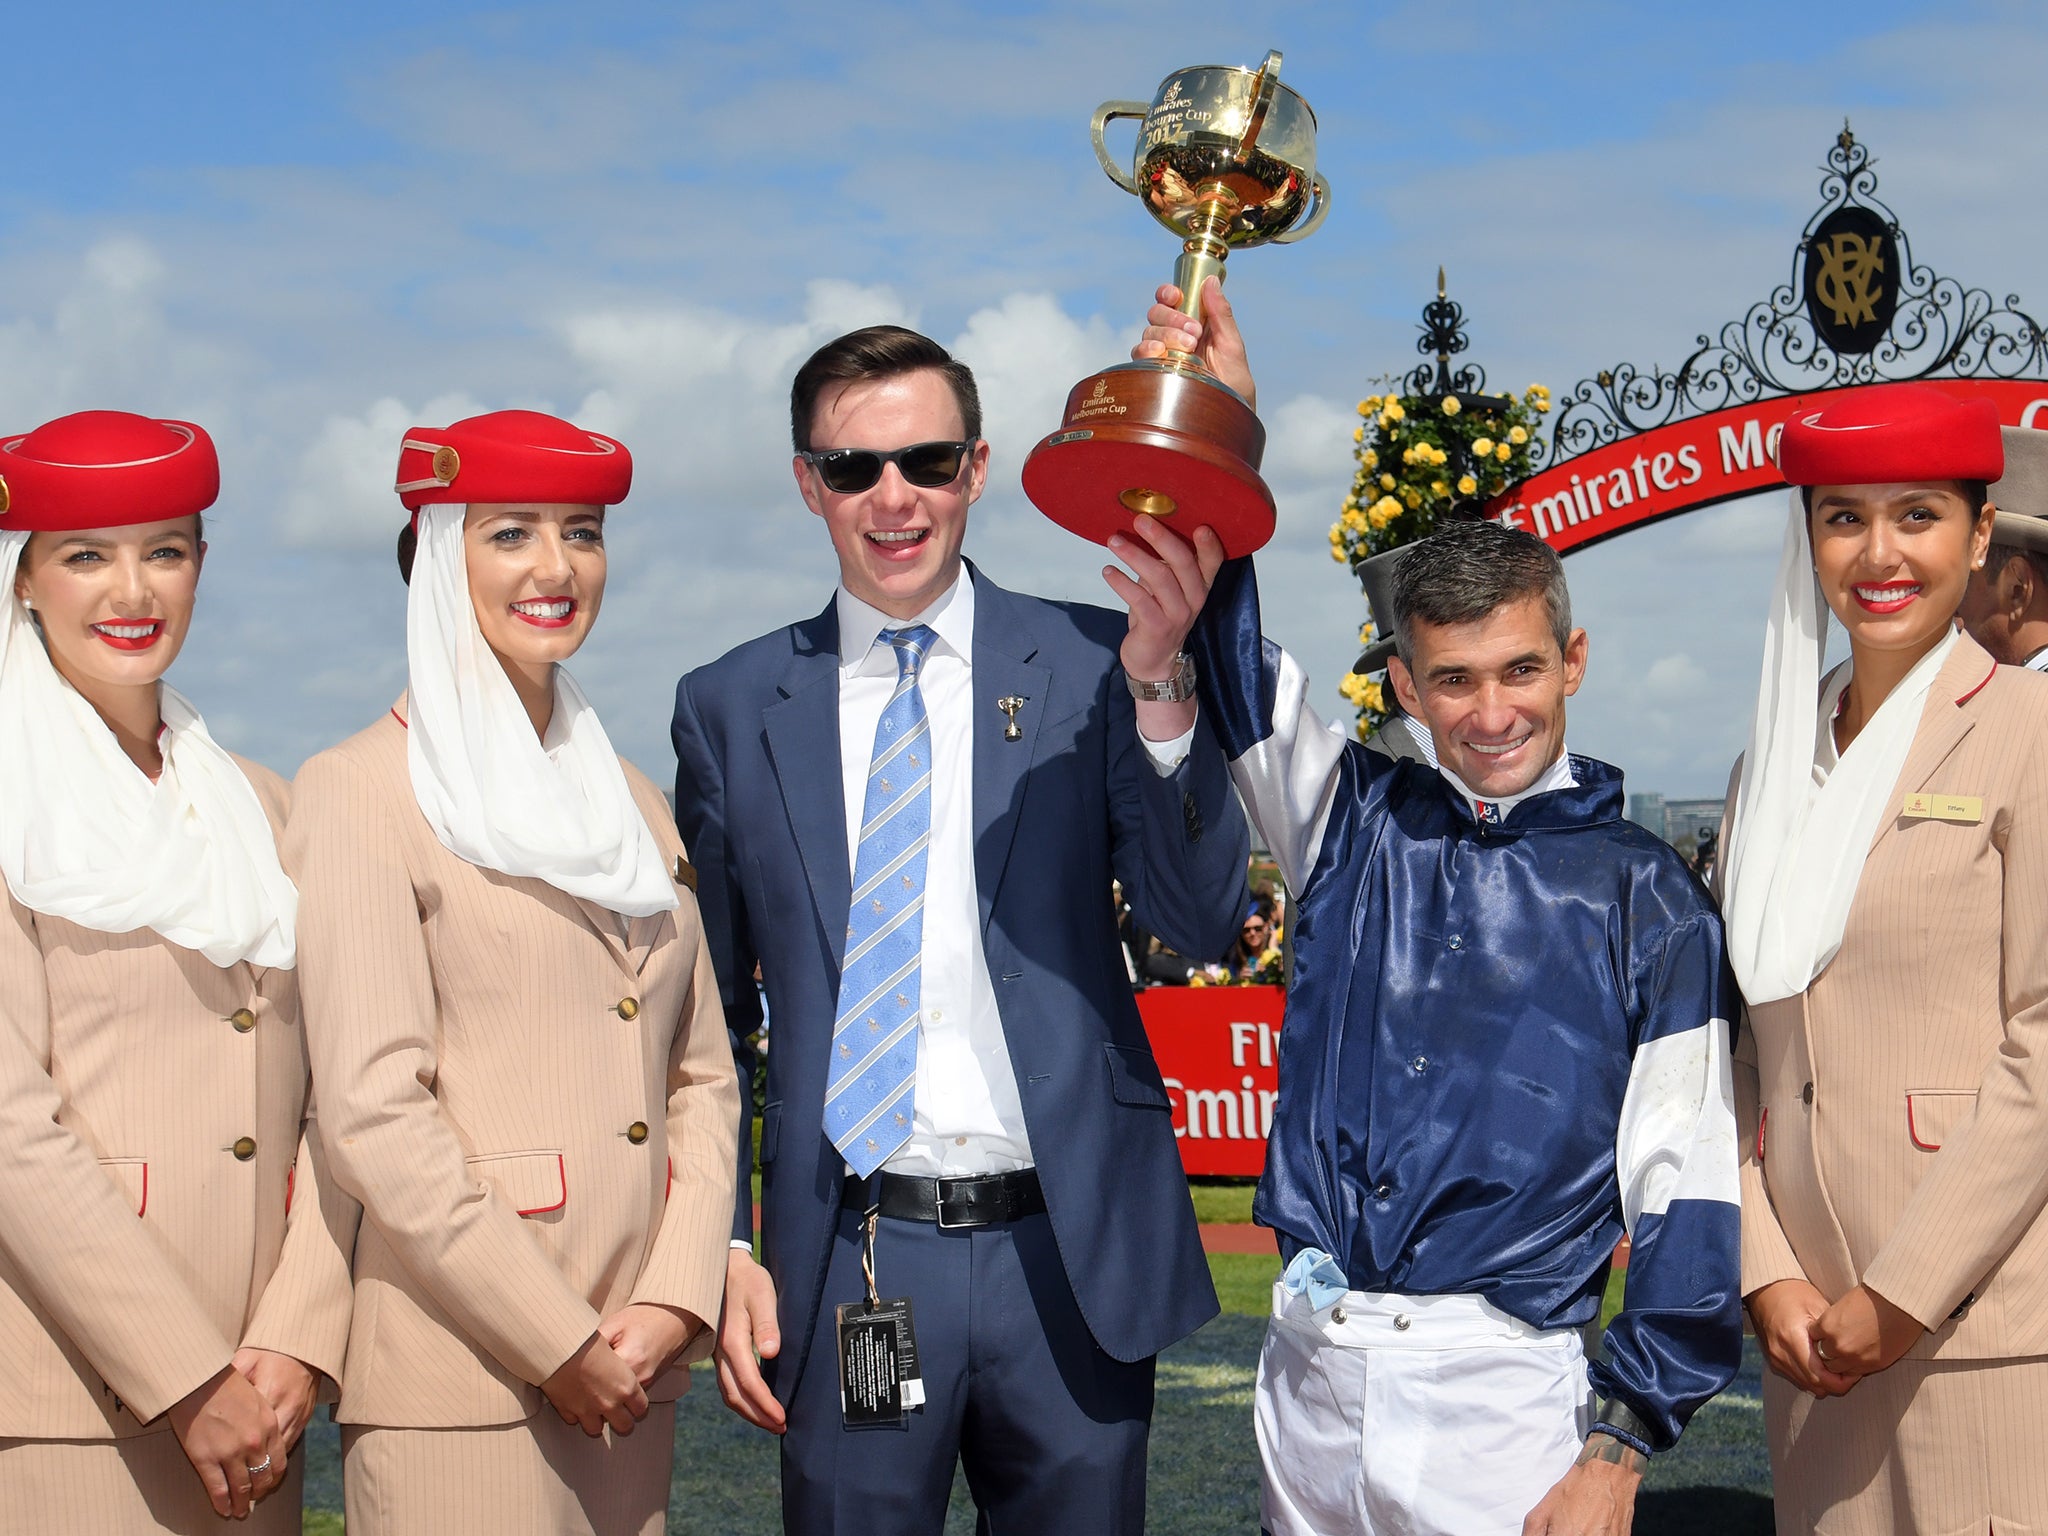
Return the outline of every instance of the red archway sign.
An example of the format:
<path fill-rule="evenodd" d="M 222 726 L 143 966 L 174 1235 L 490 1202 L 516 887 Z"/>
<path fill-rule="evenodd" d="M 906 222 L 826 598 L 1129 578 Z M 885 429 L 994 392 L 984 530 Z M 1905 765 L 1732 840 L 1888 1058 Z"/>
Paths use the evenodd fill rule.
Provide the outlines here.
<path fill-rule="evenodd" d="M 1842 390 L 1907 381 L 1993 402 L 2006 426 L 2048 428 L 2048 331 L 2010 295 L 1968 285 L 1916 261 L 1899 218 L 1877 198 L 1874 160 L 1845 124 L 1825 160 L 1820 210 L 1810 219 L 1795 250 L 1790 278 L 1735 320 L 1697 337 L 1680 367 L 1669 371 L 1619 363 L 1557 395 L 1543 452 L 1548 466 L 1485 504 L 1486 515 L 1541 537 L 1563 554 L 1668 517 L 1782 485 L 1775 460 L 1778 437 L 1790 417 Z M 1483 374 L 1471 368 L 1449 376 L 1446 359 L 1465 345 L 1461 333 L 1438 344 L 1442 390 L 1483 389 Z"/>
<path fill-rule="evenodd" d="M 1563 554 L 1668 517 L 1784 484 L 1776 466 L 1777 440 L 1784 425 L 1800 409 L 1821 404 L 1834 390 L 1777 397 L 1701 415 L 1636 434 L 1560 463 L 1530 478 L 1487 505 L 1488 516 L 1543 538 Z M 2048 428 L 2048 380 L 1929 379 L 1925 384 L 1952 394 L 1992 399 L 2005 425 Z"/>

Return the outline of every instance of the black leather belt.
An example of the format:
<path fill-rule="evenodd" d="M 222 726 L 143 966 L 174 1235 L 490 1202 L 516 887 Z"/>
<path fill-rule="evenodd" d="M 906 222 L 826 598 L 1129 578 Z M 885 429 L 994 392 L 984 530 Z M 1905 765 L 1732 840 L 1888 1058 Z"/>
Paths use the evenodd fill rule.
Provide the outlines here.
<path fill-rule="evenodd" d="M 1008 1222 L 1044 1212 L 1047 1208 L 1039 1177 L 1034 1167 L 991 1175 L 937 1179 L 883 1173 L 880 1177 L 879 1214 L 892 1219 L 935 1223 L 942 1229 L 973 1228 Z M 865 1211 L 869 1198 L 869 1182 L 850 1177 L 843 1184 L 842 1207 Z"/>

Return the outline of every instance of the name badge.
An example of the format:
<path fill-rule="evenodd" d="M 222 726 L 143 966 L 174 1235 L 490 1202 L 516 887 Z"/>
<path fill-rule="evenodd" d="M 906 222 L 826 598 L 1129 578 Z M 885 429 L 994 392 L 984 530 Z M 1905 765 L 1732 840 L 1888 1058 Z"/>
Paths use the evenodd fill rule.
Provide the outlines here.
<path fill-rule="evenodd" d="M 1982 822 L 1984 807 L 1983 797 L 1919 792 L 1906 796 L 1901 815 L 1908 819 L 1924 819 L 1973 824 Z"/>

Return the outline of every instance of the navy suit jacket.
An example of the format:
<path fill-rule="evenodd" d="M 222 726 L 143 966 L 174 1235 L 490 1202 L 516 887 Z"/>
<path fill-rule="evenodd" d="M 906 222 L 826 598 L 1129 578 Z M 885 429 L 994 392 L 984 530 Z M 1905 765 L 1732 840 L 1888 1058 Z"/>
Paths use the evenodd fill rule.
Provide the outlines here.
<path fill-rule="evenodd" d="M 1244 907 L 1248 833 L 1217 748 L 1192 751 L 1172 777 L 1157 773 L 1143 751 L 1118 653 L 1127 619 L 1113 611 L 1010 594 L 969 567 L 975 586 L 973 769 L 974 864 L 986 956 L 1035 1159 L 1069 1282 L 1096 1342 L 1117 1360 L 1142 1360 L 1194 1330 L 1218 1311 L 1173 1136 L 1168 1096 L 1131 994 L 1110 895 L 1114 875 L 1144 925 L 1186 955 L 1220 955 L 1236 936 Z M 763 1256 L 776 1284 L 785 1349 L 763 1369 L 785 1403 L 801 1375 L 821 1300 L 845 1169 L 823 1130 L 825 1088 L 851 887 L 841 772 L 836 605 L 816 617 L 754 640 L 681 679 L 671 734 L 678 757 L 676 817 L 699 876 L 698 901 L 735 1042 L 760 1018 L 752 977 L 758 959 L 774 1025 L 761 1134 Z M 749 1138 L 742 1124 L 734 1237 L 752 1236 Z M 994 700 L 1022 695 L 1013 742 Z"/>

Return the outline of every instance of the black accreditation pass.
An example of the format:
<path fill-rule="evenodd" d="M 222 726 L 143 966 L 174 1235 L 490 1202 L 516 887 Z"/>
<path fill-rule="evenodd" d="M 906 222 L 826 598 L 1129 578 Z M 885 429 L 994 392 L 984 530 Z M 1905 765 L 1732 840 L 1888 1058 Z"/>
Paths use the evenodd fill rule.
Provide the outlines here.
<path fill-rule="evenodd" d="M 878 1211 L 870 1208 L 864 1220 L 862 1263 L 867 1295 L 861 1300 L 836 1307 L 840 1395 L 844 1422 L 848 1427 L 901 1426 L 909 1410 L 923 1406 L 925 1396 L 914 1333 L 911 1302 L 908 1298 L 882 1299 L 875 1282 L 874 1247 Z"/>

